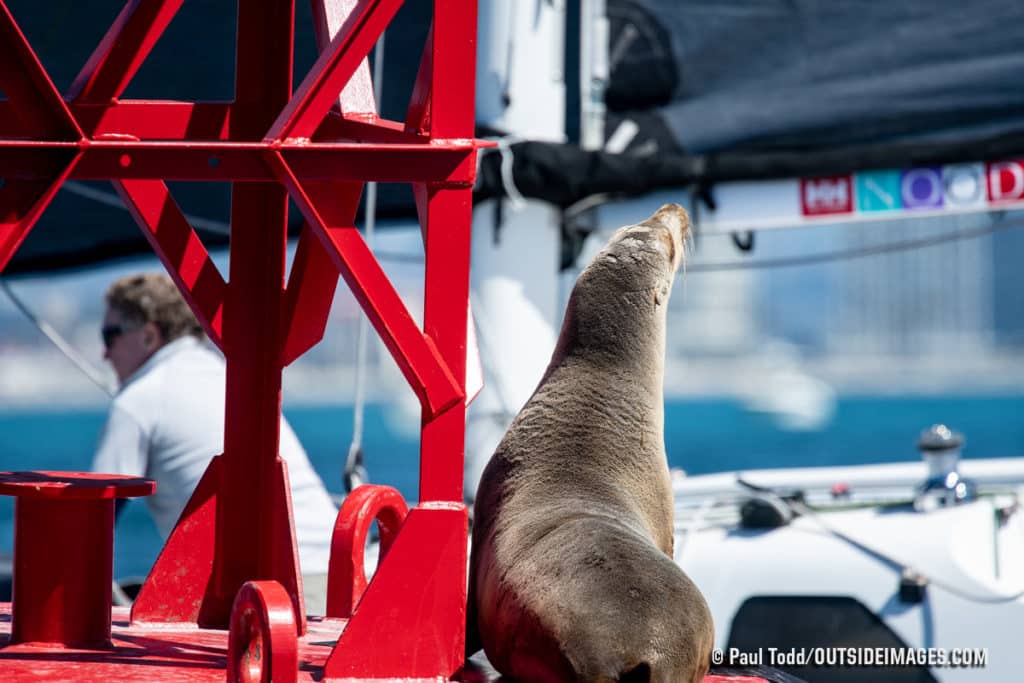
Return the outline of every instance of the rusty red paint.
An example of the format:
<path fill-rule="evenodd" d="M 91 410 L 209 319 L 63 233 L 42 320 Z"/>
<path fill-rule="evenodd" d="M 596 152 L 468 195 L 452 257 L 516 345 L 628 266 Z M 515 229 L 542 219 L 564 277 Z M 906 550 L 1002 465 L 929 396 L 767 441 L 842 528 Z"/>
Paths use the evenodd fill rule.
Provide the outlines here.
<path fill-rule="evenodd" d="M 85 472 L 43 471 L 26 471 L 22 472 L 0 472 L 0 495 L 15 496 L 21 498 L 84 499 L 93 500 L 136 497 L 150 495 L 155 491 L 155 483 L 151 480 L 137 477 L 113 474 Z"/>
<path fill-rule="evenodd" d="M 295 683 L 298 675 L 298 643 L 295 619 L 290 596 L 279 583 L 272 581 L 249 581 L 241 587 L 233 605 L 229 634 L 227 664 L 227 683 L 260 683 L 267 680 L 276 683 Z"/>

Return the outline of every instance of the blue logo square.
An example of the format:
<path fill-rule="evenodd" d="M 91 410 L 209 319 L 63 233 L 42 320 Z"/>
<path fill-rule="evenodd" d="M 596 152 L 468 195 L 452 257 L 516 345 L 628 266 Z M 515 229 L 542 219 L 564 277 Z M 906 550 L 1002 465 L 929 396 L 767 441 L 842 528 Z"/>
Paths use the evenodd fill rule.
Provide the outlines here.
<path fill-rule="evenodd" d="M 879 170 L 881 171 L 859 172 L 855 174 L 856 204 L 858 210 L 864 212 L 892 211 L 901 209 L 903 205 L 901 194 L 901 172 L 897 170 Z"/>

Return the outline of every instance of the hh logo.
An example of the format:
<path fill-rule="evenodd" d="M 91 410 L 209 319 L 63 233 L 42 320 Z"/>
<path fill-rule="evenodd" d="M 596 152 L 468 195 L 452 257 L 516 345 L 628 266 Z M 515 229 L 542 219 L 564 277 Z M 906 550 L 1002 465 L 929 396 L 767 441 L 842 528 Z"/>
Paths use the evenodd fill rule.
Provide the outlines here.
<path fill-rule="evenodd" d="M 989 199 L 992 203 L 1008 202 L 1024 200 L 1024 160 L 1016 160 L 987 164 L 987 171 Z"/>
<path fill-rule="evenodd" d="M 810 216 L 828 214 L 850 213 L 853 209 L 853 198 L 851 176 L 834 176 L 806 179 L 801 179 L 800 185 L 802 214 Z"/>

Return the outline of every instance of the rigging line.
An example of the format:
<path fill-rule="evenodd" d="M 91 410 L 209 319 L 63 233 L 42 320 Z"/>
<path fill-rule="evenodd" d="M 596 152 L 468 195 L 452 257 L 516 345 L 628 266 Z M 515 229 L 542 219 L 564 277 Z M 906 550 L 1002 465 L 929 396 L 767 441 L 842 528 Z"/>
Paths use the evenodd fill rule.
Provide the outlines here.
<path fill-rule="evenodd" d="M 919 249 L 950 242 L 977 238 L 1003 231 L 1024 227 L 1024 219 L 1010 220 L 1002 219 L 980 228 L 953 231 L 929 237 L 891 242 L 867 247 L 790 257 L 752 261 L 738 261 L 715 263 L 698 263 L 687 266 L 687 273 L 702 272 L 718 272 L 736 270 L 752 270 L 789 267 L 820 264 Z"/>
<path fill-rule="evenodd" d="M 420 264 L 424 264 L 424 257 L 422 253 L 409 252 L 407 253 L 391 251 L 374 251 L 374 255 L 381 261 L 397 263 Z"/>
<path fill-rule="evenodd" d="M 944 580 L 938 580 L 903 561 L 860 540 L 830 524 L 822 515 L 802 502 L 785 498 L 772 489 L 751 483 L 743 479 L 742 474 L 737 474 L 735 481 L 738 485 L 764 497 L 769 498 L 788 508 L 796 515 L 802 516 L 811 521 L 823 532 L 853 547 L 900 572 L 902 576 L 912 575 L 923 579 L 928 583 L 966 601 L 982 604 L 999 604 L 1018 601 L 1024 595 L 1024 589 L 1007 594 L 991 593 L 984 595 L 974 593 Z"/>
<path fill-rule="evenodd" d="M 65 181 L 61 187 L 62 190 L 66 190 L 73 194 L 92 200 L 98 203 L 128 211 L 124 203 L 118 195 L 112 192 L 108 192 L 91 187 L 81 182 L 75 181 Z M 202 229 L 224 235 L 229 235 L 229 226 L 226 222 L 201 217 L 185 213 L 184 217 L 192 227 Z"/>
<path fill-rule="evenodd" d="M 824 532 L 868 554 L 901 571 L 904 576 L 910 575 L 919 577 L 930 584 L 966 601 L 982 604 L 1000 604 L 1017 601 L 1024 596 L 1024 590 L 1018 590 L 1009 594 L 992 593 L 984 595 L 965 590 L 950 582 L 937 579 L 890 555 L 874 548 L 827 523 L 820 514 L 798 501 L 790 501 L 777 497 L 785 504 L 798 513 L 813 521 Z"/>
<path fill-rule="evenodd" d="M 345 486 L 350 491 L 366 480 L 362 442 L 363 437 L 366 395 L 366 363 L 368 348 L 368 332 L 369 324 L 365 313 L 358 318 L 357 335 L 355 393 L 353 411 L 353 432 L 347 455 L 343 473 Z M 367 245 L 371 252 L 374 246 L 378 183 L 370 181 L 367 185 L 365 216 L 365 232 Z M 379 112 L 382 105 L 383 68 L 386 31 L 377 40 L 374 52 L 373 81 L 375 104 Z"/>
<path fill-rule="evenodd" d="M 97 386 L 109 397 L 113 397 L 115 392 L 103 373 L 76 351 L 72 345 L 54 328 L 50 324 L 36 316 L 20 298 L 13 291 L 5 278 L 0 278 L 0 285 L 9 299 L 30 322 L 52 343 L 91 381 Z"/>
<path fill-rule="evenodd" d="M 84 198 L 92 200 L 101 204 L 129 211 L 118 195 L 93 188 L 78 181 L 66 181 L 61 188 Z M 229 234 L 229 227 L 227 223 L 213 219 L 202 218 L 193 214 L 183 214 L 187 221 L 194 227 L 226 235 Z M 400 263 L 423 263 L 423 256 L 415 253 L 379 252 L 373 252 L 379 260 Z M 376 207 L 377 183 L 368 183 L 367 192 L 367 205 Z M 368 238 L 372 233 L 375 222 L 375 211 L 372 216 L 368 209 L 366 218 Z M 372 240 L 368 240 L 368 246 L 372 247 Z"/>
<path fill-rule="evenodd" d="M 686 273 L 701 272 L 717 272 L 735 270 L 751 270 L 800 266 L 846 260 L 929 247 L 948 242 L 972 239 L 1008 230 L 1024 227 L 1024 218 L 1013 220 L 1001 220 L 990 225 L 979 228 L 959 230 L 919 239 L 898 241 L 861 248 L 790 257 L 752 261 L 734 261 L 715 263 L 694 263 L 685 265 Z M 407 263 L 422 263 L 422 256 L 413 253 L 391 252 L 377 252 L 378 257 L 382 260 Z"/>

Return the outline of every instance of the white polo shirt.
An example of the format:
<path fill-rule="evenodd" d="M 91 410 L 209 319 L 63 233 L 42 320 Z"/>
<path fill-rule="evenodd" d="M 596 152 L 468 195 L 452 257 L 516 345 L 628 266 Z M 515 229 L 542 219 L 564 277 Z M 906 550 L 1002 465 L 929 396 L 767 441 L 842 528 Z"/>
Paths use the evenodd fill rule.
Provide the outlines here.
<path fill-rule="evenodd" d="M 114 399 L 92 466 L 93 471 L 148 477 L 156 481 L 157 489 L 146 501 L 159 531 L 166 538 L 172 530 L 212 457 L 223 452 L 226 373 L 225 362 L 218 353 L 191 335 L 174 340 L 161 348 L 127 379 Z M 280 439 L 280 453 L 287 463 L 300 561 L 303 574 L 326 574 L 332 532 L 337 510 L 292 429 L 282 416 Z"/>

